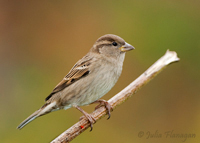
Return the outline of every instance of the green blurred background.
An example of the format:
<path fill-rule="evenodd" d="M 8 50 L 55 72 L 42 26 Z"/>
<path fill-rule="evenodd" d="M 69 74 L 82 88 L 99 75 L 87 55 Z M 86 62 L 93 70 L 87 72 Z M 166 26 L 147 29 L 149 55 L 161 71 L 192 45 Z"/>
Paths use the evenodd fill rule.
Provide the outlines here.
<path fill-rule="evenodd" d="M 117 93 L 125 87 L 142 73 L 169 49 L 177 52 L 181 60 L 177 63 L 171 65 L 126 102 L 120 106 L 113 112 L 110 120 L 102 119 L 95 125 L 92 133 L 88 130 L 71 142 L 76 143 L 90 143 L 111 142 L 120 143 L 124 142 L 157 143 L 183 142 L 184 138 L 166 138 L 165 132 L 170 131 L 180 134 L 195 134 L 196 138 L 188 138 L 185 142 L 196 143 L 200 142 L 200 106 L 199 102 L 200 76 L 200 1 L 196 0 L 139 0 L 109 1 L 103 0 L 99 1 L 61 0 L 57 1 L 53 0 L 45 1 L 12 1 L 0 0 L 0 87 L 0 143 L 42 143 L 49 142 L 78 121 L 81 113 L 75 109 L 64 110 L 55 112 L 44 116 L 37 119 L 20 131 L 16 129 L 20 122 L 44 104 L 44 100 L 49 94 L 55 86 L 67 73 L 76 62 L 89 51 L 96 39 L 105 34 L 110 33 L 118 35 L 125 39 L 129 43 L 133 45 L 136 49 L 126 54 L 123 71 L 121 76 L 115 87 L 106 95 L 103 98 L 107 100 Z M 163 134 L 159 139 L 155 137 L 147 139 L 149 131 L 152 134 Z M 94 110 L 95 104 L 82 108 L 89 112 Z M 138 135 L 140 131 L 144 131 L 144 136 L 140 138 Z"/>

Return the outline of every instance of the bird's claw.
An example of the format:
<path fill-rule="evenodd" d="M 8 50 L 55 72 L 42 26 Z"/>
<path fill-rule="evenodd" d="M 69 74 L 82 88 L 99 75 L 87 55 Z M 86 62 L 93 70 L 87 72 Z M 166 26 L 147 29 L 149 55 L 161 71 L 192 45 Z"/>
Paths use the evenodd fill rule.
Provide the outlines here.
<path fill-rule="evenodd" d="M 91 127 L 90 131 L 92 131 L 93 127 L 93 124 L 97 122 L 96 121 L 93 116 L 87 113 L 85 114 L 83 115 L 85 116 L 81 116 L 79 120 L 83 120 L 81 119 L 86 118 L 89 120 L 90 124 L 90 129 Z"/>
<path fill-rule="evenodd" d="M 113 111 L 113 108 L 112 107 L 107 101 L 103 100 L 102 101 L 101 99 L 94 102 L 97 103 L 95 102 L 101 103 L 95 107 L 95 110 L 102 106 L 106 106 L 105 107 L 107 110 L 108 114 L 108 118 L 107 118 L 108 120 L 111 116 L 111 111 Z"/>

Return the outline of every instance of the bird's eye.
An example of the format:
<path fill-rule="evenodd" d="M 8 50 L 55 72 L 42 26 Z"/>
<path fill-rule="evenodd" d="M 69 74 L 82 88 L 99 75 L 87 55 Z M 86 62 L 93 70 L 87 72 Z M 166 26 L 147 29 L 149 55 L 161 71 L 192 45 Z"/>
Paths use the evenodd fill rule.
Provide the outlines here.
<path fill-rule="evenodd" d="M 112 43 L 113 46 L 117 46 L 118 44 L 115 42 Z"/>

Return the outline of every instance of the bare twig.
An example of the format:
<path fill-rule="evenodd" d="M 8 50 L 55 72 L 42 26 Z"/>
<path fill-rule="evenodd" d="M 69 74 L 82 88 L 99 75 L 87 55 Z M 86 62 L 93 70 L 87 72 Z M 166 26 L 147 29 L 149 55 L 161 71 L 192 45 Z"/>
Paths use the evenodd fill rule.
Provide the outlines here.
<path fill-rule="evenodd" d="M 179 57 L 178 59 L 176 52 L 167 50 L 167 51 L 164 56 L 163 56 L 158 60 L 141 75 L 134 81 L 125 88 L 120 92 L 113 97 L 108 101 L 114 109 L 119 105 L 122 103 L 138 91 L 141 87 L 147 83 L 152 79 L 159 73 L 161 72 L 163 68 L 164 68 L 171 63 L 178 61 L 179 61 Z M 84 118 L 65 131 L 55 139 L 50 143 L 68 143 L 84 131 L 90 126 L 89 121 Z M 106 111 L 105 107 L 100 107 L 92 113 L 92 116 L 97 120 L 98 120 L 104 116 L 106 115 Z"/>

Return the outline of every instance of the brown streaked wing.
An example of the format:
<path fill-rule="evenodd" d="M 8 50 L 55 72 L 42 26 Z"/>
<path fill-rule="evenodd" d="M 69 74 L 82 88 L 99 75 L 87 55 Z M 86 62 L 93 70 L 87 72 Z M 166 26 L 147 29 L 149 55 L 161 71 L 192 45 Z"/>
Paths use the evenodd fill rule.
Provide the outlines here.
<path fill-rule="evenodd" d="M 92 58 L 88 58 L 86 55 L 84 58 L 78 61 L 70 71 L 64 78 L 54 89 L 51 94 L 47 97 L 46 97 L 45 101 L 46 101 L 51 98 L 54 94 L 62 90 L 75 82 L 84 77 L 88 75 L 90 71 L 88 66 L 92 63 L 91 62 Z M 84 59 L 85 58 L 87 59 Z"/>

